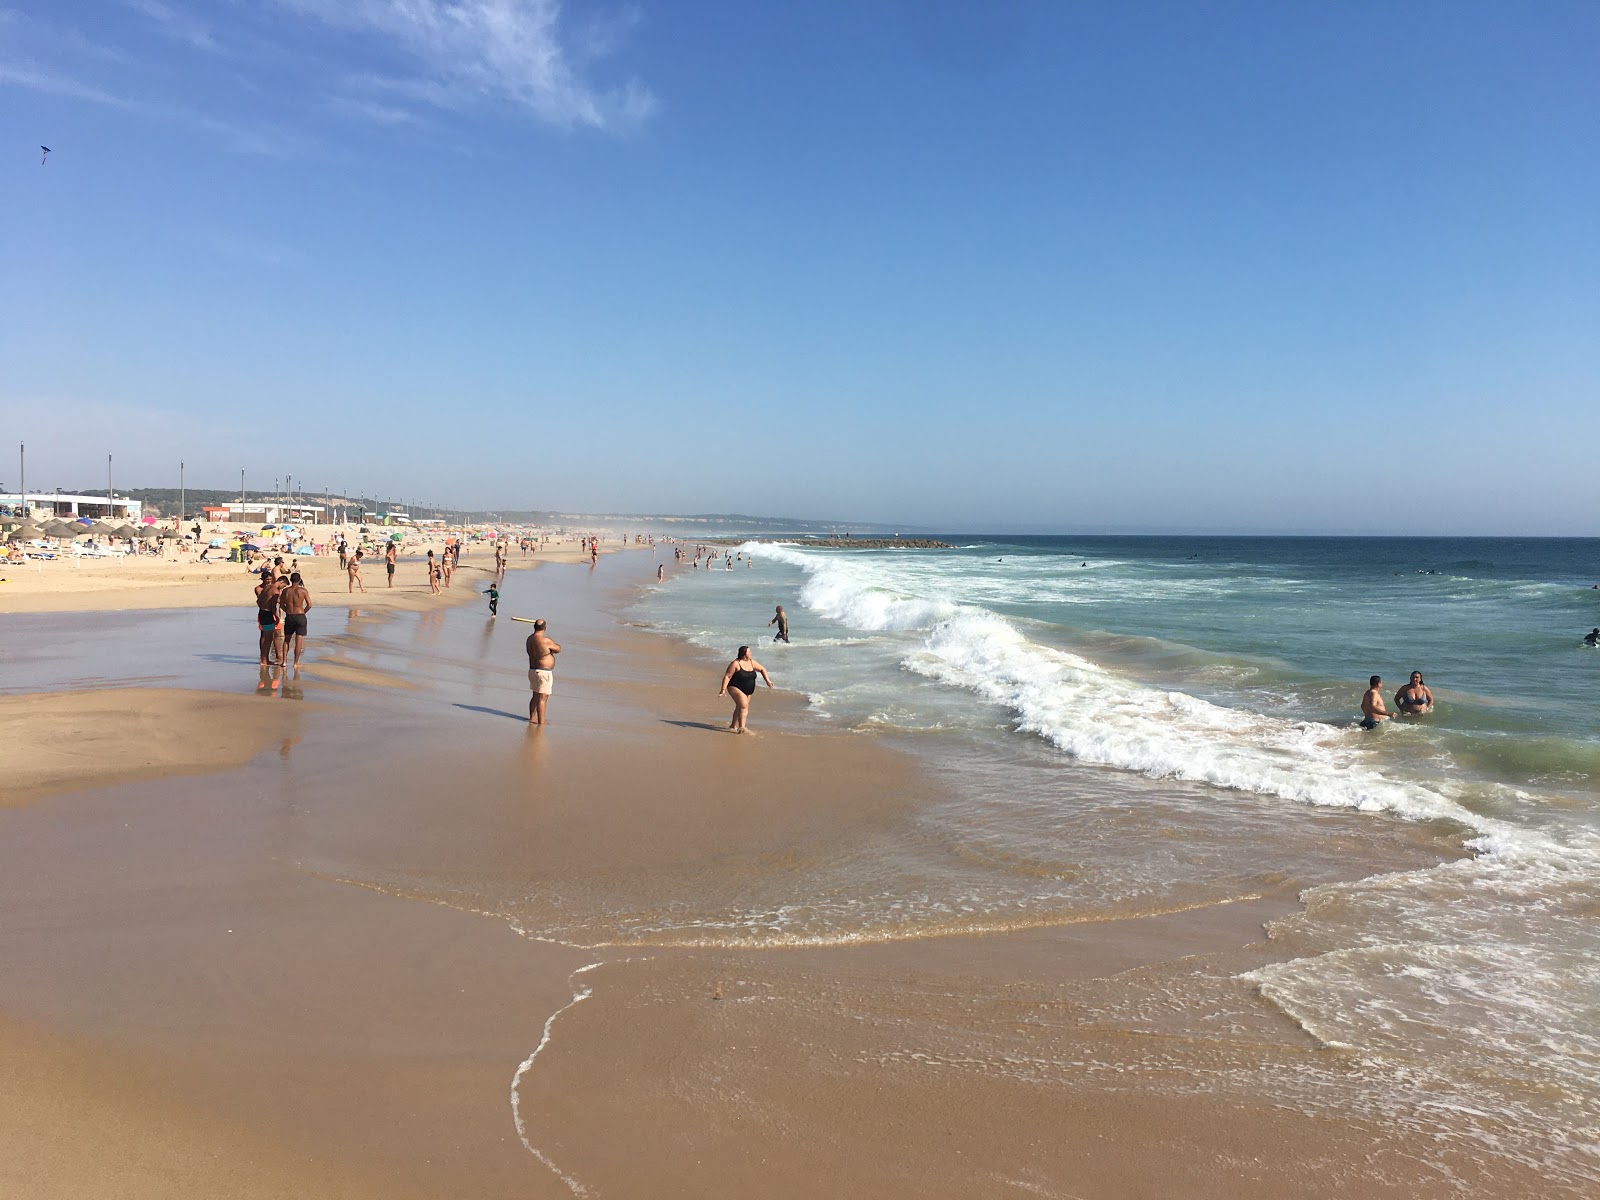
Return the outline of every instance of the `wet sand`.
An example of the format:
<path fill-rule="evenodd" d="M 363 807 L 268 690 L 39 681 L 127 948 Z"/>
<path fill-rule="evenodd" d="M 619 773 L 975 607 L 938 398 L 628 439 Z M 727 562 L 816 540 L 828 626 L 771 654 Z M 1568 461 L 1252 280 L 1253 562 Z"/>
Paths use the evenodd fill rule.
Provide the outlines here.
<path fill-rule="evenodd" d="M 516 1196 L 1503 1196 L 1553 1194 L 1528 1169 L 1459 1152 L 1441 1175 L 1436 1145 L 1347 1104 L 1297 1105 L 1252 1082 L 1340 1070 L 1337 1055 L 1274 1016 L 1218 1027 L 1216 996 L 1249 991 L 1234 976 L 1271 957 L 1261 924 L 1295 907 L 1293 878 L 1260 898 L 1173 914 L 998 934 L 754 950 L 652 941 L 648 914 L 707 895 L 767 903 L 768 880 L 845 857 L 941 794 L 941 783 L 877 739 L 817 732 L 795 694 L 758 692 L 747 738 L 725 733 L 729 704 L 714 695 L 723 664 L 614 622 L 615 586 L 654 575 L 648 555 L 535 572 L 516 582 L 526 609 L 547 616 L 563 652 L 547 729 L 528 729 L 523 626 L 464 610 L 351 616 L 311 647 L 301 680 L 260 693 L 257 670 L 219 648 L 201 662 L 207 685 L 294 728 L 223 772 L 76 790 L 0 813 L 0 1048 L 19 1068 L 0 1092 L 1 1145 L 0 1190 L 19 1195 L 121 1195 Z M 132 638 L 96 678 L 145 680 L 162 671 Z M 568 921 L 561 941 L 519 935 L 518 916 L 533 909 Z M 0 650 L 9 656 L 19 629 L 69 636 L 74 617 L 0 625 Z M 65 651 L 25 673 L 79 678 L 91 668 Z"/>

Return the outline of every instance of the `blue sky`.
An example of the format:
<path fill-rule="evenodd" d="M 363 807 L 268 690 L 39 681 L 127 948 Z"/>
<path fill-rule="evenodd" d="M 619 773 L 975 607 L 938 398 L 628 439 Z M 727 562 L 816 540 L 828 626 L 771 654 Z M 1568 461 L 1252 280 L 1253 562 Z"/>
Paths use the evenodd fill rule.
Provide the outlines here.
<path fill-rule="evenodd" d="M 285 473 L 322 487 L 470 506 L 612 511 L 732 511 L 944 527 L 1600 534 L 1594 425 L 1600 393 L 1600 4 L 1180 3 L 643 3 L 624 6 L 478 0 L 0 0 L 0 437 L 28 448 L 30 486 L 95 483 L 113 452 L 120 483 L 208 485 L 265 487 Z"/>

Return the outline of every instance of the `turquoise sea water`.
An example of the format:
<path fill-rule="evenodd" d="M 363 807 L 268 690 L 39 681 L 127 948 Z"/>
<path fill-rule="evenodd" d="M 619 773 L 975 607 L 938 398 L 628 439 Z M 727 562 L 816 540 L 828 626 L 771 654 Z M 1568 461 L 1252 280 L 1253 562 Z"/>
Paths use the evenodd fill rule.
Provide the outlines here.
<path fill-rule="evenodd" d="M 1371 1066 L 1400 1104 L 1449 1107 L 1462 1134 L 1539 1163 L 1570 1185 L 1600 1180 L 1600 720 L 1600 654 L 1580 641 L 1600 617 L 1600 539 L 955 538 L 953 551 L 840 550 L 748 543 L 711 571 L 678 564 L 636 604 L 636 619 L 723 655 L 748 642 L 780 685 L 805 692 L 816 719 L 908 748 L 951 783 L 956 798 L 922 813 L 913 829 L 758 910 L 696 915 L 693 929 L 651 928 L 650 939 L 806 943 L 1013 928 L 1230 902 L 1281 878 L 1301 884 L 1302 911 L 1267 930 L 1280 959 L 1239 978 L 1257 1003 L 1288 1016 L 1320 1044 Z M 1435 713 L 1360 731 L 1357 708 L 1369 674 L 1382 674 L 1386 698 L 1419 669 L 1438 700 Z M 790 614 L 792 643 L 774 643 L 765 623 L 780 602 Z M 1401 861 L 1432 837 L 1437 853 Z"/>

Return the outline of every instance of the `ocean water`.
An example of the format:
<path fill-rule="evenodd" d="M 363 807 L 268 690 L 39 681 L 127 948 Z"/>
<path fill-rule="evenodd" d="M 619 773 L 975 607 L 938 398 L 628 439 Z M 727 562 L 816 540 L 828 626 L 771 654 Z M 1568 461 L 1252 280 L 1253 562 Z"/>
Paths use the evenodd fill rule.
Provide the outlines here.
<path fill-rule="evenodd" d="M 1272 961 L 1215 981 L 1214 1009 L 1188 1018 L 1241 1028 L 1264 1012 L 1284 1016 L 1365 1080 L 1386 1121 L 1436 1114 L 1434 1128 L 1538 1165 L 1565 1188 L 1600 1184 L 1600 654 L 1580 641 L 1600 618 L 1600 540 L 1487 539 L 965 538 L 951 551 L 842 550 L 745 543 L 732 570 L 678 568 L 639 598 L 631 618 L 722 655 L 747 642 L 781 686 L 802 691 L 816 720 L 908 748 L 951 784 L 951 798 L 922 810 L 911 827 L 791 879 L 760 904 L 656 914 L 648 924 L 608 930 L 615 941 L 731 945 L 814 944 L 1008 929 L 1172 911 L 1294 889 L 1304 907 L 1267 929 Z M 1382 674 L 1386 698 L 1419 669 L 1438 700 L 1434 714 L 1359 730 L 1359 702 L 1369 674 Z M 1331 1078 L 1278 1080 L 1283 1095 L 1330 1096 Z M 792 643 L 775 643 L 765 624 L 779 603 L 789 612 Z"/>

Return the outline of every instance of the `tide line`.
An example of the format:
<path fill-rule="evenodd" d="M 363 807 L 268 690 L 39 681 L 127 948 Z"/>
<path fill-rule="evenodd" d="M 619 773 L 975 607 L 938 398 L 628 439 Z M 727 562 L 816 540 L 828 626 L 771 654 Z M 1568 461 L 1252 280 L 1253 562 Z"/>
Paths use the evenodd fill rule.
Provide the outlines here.
<path fill-rule="evenodd" d="M 580 985 L 571 1000 L 551 1014 L 544 1024 L 541 1037 L 537 1045 L 517 1069 L 510 1084 L 510 1103 L 515 1128 L 519 1139 L 527 1150 L 561 1180 L 574 1195 L 585 1196 L 589 1194 L 588 1190 L 581 1182 L 564 1172 L 545 1154 L 530 1141 L 520 1110 L 519 1086 L 523 1078 L 538 1056 L 550 1042 L 553 1024 L 561 1015 L 592 995 L 592 988 Z M 597 962 L 577 968 L 568 979 L 575 980 L 580 976 L 605 964 Z"/>

